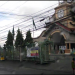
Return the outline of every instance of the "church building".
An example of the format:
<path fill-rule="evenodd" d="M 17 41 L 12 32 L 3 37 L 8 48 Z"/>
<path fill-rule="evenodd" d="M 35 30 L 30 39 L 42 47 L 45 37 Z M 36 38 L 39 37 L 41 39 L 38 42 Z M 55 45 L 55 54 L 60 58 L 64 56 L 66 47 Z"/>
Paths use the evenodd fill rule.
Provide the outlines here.
<path fill-rule="evenodd" d="M 50 39 L 49 40 L 53 41 L 54 45 L 54 48 L 57 53 L 59 52 L 59 47 L 62 47 L 60 46 L 65 47 L 65 51 L 64 49 L 65 54 L 67 54 L 71 53 L 71 52 L 75 47 L 75 26 L 70 23 L 74 23 L 72 20 L 70 13 L 70 11 L 74 8 L 75 2 L 74 0 L 63 0 L 61 3 L 59 0 L 59 5 L 55 8 L 55 12 L 52 17 L 51 17 L 49 22 L 45 23 L 46 24 L 45 28 L 47 29 L 43 31 L 39 37 L 32 39 L 36 42 L 43 41 L 46 39 Z"/>

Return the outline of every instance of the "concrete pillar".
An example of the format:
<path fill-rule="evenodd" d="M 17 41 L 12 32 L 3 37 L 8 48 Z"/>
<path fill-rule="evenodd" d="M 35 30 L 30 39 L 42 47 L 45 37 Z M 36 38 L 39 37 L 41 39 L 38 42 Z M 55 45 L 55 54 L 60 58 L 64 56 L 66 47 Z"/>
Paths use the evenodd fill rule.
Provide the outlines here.
<path fill-rule="evenodd" d="M 65 44 L 66 46 L 66 50 L 67 48 L 67 43 Z"/>
<path fill-rule="evenodd" d="M 65 43 L 66 49 L 64 52 L 65 54 L 67 49 L 67 43 Z"/>
<path fill-rule="evenodd" d="M 69 43 L 69 49 L 71 49 L 71 43 Z"/>
<path fill-rule="evenodd" d="M 55 46 L 55 50 L 57 54 L 58 53 L 58 49 L 56 44 Z"/>

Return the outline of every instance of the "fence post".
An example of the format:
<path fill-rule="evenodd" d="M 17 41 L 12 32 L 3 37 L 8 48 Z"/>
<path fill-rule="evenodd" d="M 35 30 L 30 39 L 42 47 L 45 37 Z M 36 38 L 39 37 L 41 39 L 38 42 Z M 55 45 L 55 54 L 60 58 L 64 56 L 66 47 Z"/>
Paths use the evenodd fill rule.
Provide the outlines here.
<path fill-rule="evenodd" d="M 40 47 L 39 51 L 40 50 L 39 52 L 40 56 L 40 61 L 42 65 L 41 53 L 41 42 L 39 46 Z"/>
<path fill-rule="evenodd" d="M 13 61 L 14 53 L 14 46 L 12 46 L 12 59 Z"/>
<path fill-rule="evenodd" d="M 19 46 L 20 48 L 20 63 L 22 61 L 21 58 L 21 46 Z"/>

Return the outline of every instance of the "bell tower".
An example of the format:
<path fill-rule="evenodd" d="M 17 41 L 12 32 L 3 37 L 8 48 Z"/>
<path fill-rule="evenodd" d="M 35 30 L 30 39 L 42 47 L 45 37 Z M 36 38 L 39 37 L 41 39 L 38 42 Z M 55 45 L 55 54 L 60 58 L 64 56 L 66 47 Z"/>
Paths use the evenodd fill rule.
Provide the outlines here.
<path fill-rule="evenodd" d="M 75 1 L 73 0 L 61 0 L 63 1 L 59 0 L 59 5 L 61 5 L 67 3 L 73 3 Z"/>
<path fill-rule="evenodd" d="M 73 22 L 70 15 L 70 11 L 71 11 L 73 6 L 75 3 L 75 1 L 73 0 L 65 0 L 61 1 L 59 0 L 59 4 L 58 7 L 55 8 L 55 17 L 57 21 L 58 19 L 61 23 L 69 28 L 75 28 L 75 26 L 71 25 L 70 22 L 72 23 Z M 62 21 L 62 19 L 63 19 L 63 20 Z"/>

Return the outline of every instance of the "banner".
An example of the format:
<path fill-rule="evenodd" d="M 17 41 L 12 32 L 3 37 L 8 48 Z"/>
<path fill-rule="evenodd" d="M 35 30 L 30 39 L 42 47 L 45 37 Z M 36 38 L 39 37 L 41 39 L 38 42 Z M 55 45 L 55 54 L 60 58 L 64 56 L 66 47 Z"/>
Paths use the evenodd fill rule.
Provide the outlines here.
<path fill-rule="evenodd" d="M 38 53 L 39 47 L 33 47 L 31 48 L 26 48 L 27 50 L 27 57 L 38 57 L 39 55 L 39 51 Z"/>
<path fill-rule="evenodd" d="M 35 56 L 34 57 L 38 56 L 38 50 L 31 50 L 31 56 Z"/>
<path fill-rule="evenodd" d="M 31 49 L 31 57 L 38 57 L 40 55 L 38 53 L 39 47 L 34 47 L 32 48 Z"/>

